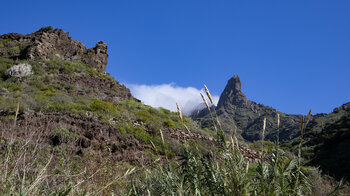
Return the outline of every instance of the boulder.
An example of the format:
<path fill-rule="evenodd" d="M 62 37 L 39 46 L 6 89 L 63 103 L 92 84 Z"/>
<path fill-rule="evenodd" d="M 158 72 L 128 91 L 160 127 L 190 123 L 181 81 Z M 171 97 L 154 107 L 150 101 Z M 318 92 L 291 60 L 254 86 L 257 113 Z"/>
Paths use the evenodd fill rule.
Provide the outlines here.
<path fill-rule="evenodd" d="M 15 65 L 8 69 L 5 74 L 7 77 L 11 77 L 20 78 L 28 76 L 32 74 L 32 66 L 29 64 L 24 63 L 20 63 L 20 64 Z"/>

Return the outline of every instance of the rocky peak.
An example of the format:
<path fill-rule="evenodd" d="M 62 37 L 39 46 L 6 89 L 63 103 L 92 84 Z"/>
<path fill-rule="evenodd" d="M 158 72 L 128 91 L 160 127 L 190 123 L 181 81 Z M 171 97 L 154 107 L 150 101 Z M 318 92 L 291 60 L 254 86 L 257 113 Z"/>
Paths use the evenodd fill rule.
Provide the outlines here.
<path fill-rule="evenodd" d="M 241 91 L 241 84 L 242 86 L 240 79 L 238 75 L 235 75 L 229 80 L 227 85 L 235 91 Z"/>
<path fill-rule="evenodd" d="M 108 62 L 107 45 L 105 42 L 101 41 L 99 41 L 94 48 L 89 49 L 87 50 L 87 54 L 83 59 L 83 61 L 87 64 L 94 65 L 95 69 L 101 71 L 105 71 L 106 66 Z M 92 57 L 94 58 L 91 58 Z"/>
<path fill-rule="evenodd" d="M 69 37 L 69 33 L 65 32 L 61 29 L 54 29 L 51 27 L 44 27 L 33 33 L 25 35 L 14 33 L 5 34 L 0 36 L 0 57 L 6 57 L 14 59 L 39 60 L 60 60 L 79 61 L 88 64 L 98 71 L 104 72 L 108 62 L 107 45 L 103 41 L 99 41 L 94 48 L 88 49 L 79 41 L 73 40 Z"/>
<path fill-rule="evenodd" d="M 334 109 L 333 112 L 336 113 L 343 111 L 348 112 L 350 112 L 350 102 L 346 103 L 341 106 Z"/>
<path fill-rule="evenodd" d="M 247 104 L 247 99 L 245 95 L 241 92 L 241 86 L 242 84 L 238 75 L 234 75 L 230 80 L 228 80 L 227 84 L 223 92 L 220 97 L 218 104 L 218 108 L 228 105 L 232 105 L 240 107 L 248 105 Z"/>
<path fill-rule="evenodd" d="M 297 136 L 298 136 L 301 116 L 284 114 L 271 107 L 263 105 L 247 99 L 247 98 L 241 91 L 242 84 L 238 74 L 229 79 L 225 88 L 221 95 L 216 109 L 216 113 L 220 121 L 223 131 L 231 135 L 236 125 L 237 129 L 237 133 L 240 138 L 250 141 L 261 140 L 261 132 L 264 120 L 266 117 L 266 126 L 265 139 L 273 141 L 277 133 L 278 128 L 276 122 L 277 114 L 280 114 L 280 124 L 279 131 L 280 141 L 286 141 Z M 212 120 L 207 109 L 206 110 L 200 111 L 191 116 L 193 119 L 198 120 L 203 128 L 211 127 Z"/>

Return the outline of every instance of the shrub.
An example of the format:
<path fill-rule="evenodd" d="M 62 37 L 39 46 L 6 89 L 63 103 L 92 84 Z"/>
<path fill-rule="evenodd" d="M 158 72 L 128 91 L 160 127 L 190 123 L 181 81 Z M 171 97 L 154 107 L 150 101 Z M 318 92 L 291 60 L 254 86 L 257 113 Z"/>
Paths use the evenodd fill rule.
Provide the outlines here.
<path fill-rule="evenodd" d="M 100 100 L 95 99 L 91 102 L 90 107 L 91 111 L 96 112 L 107 114 L 112 114 L 112 115 L 117 113 L 117 107 L 112 103 Z"/>
<path fill-rule="evenodd" d="M 52 86 L 47 86 L 40 88 L 41 94 L 45 96 L 53 96 L 59 94 L 56 89 Z"/>
<path fill-rule="evenodd" d="M 19 55 L 21 51 L 19 47 L 17 46 L 13 47 L 12 47 L 8 49 L 8 53 L 12 56 L 16 56 L 14 55 L 18 56 Z"/>
<path fill-rule="evenodd" d="M 58 128 L 54 130 L 53 131 L 54 134 L 63 138 L 67 138 L 66 139 L 70 140 L 74 139 L 78 137 L 78 134 L 74 133 L 75 132 L 71 132 L 67 129 L 65 128 Z"/>
<path fill-rule="evenodd" d="M 163 123 L 163 125 L 169 128 L 175 128 L 175 123 L 171 120 L 165 120 Z"/>
<path fill-rule="evenodd" d="M 11 45 L 12 40 L 10 39 L 0 39 L 0 47 L 7 47 Z"/>
<path fill-rule="evenodd" d="M 53 30 L 53 27 L 52 26 L 48 26 L 40 28 L 37 32 L 42 32 L 40 31 L 45 32 Z"/>
<path fill-rule="evenodd" d="M 5 73 L 10 67 L 14 65 L 14 61 L 12 59 L 4 58 L 0 58 L 0 78 L 1 80 L 5 80 Z"/>

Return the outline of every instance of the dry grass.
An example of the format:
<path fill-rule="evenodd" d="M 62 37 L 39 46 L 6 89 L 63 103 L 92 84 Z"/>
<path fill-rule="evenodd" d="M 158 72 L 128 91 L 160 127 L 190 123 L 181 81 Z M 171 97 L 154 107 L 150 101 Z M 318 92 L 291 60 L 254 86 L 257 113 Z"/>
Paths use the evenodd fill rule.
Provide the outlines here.
<path fill-rule="evenodd" d="M 128 166 L 120 165 L 106 157 L 93 151 L 87 151 L 84 156 L 77 156 L 73 147 L 75 141 L 70 141 L 69 143 L 58 146 L 53 146 L 49 144 L 47 140 L 49 137 L 50 132 L 44 127 L 33 129 L 31 128 L 25 129 L 15 126 L 16 119 L 13 119 L 13 126 L 7 127 L 2 127 L 0 139 L 0 179 L 0 195 L 82 195 L 86 194 L 99 195 L 105 195 L 109 193 L 119 194 L 125 188 L 128 177 L 131 173 L 125 176 L 125 172 L 128 171 Z M 123 181 L 124 185 L 117 185 Z"/>
<path fill-rule="evenodd" d="M 202 96 L 203 102 L 204 102 L 206 106 L 210 113 L 210 108 L 208 103 L 203 94 L 201 93 L 200 92 L 201 98 Z"/>
<path fill-rule="evenodd" d="M 212 97 L 206 85 L 204 85 L 206 93 L 212 105 L 213 104 L 214 105 Z M 202 95 L 202 97 L 203 97 L 203 96 Z"/>
<path fill-rule="evenodd" d="M 183 119 L 181 110 L 178 103 L 176 103 L 177 109 L 177 110 L 179 117 L 183 123 Z"/>

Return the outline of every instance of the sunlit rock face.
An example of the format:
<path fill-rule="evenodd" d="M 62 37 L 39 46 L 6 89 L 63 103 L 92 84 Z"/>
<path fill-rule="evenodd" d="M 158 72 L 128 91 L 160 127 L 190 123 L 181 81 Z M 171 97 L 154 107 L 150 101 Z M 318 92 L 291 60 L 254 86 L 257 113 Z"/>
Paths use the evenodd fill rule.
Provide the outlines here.
<path fill-rule="evenodd" d="M 79 41 L 73 40 L 69 37 L 69 33 L 65 32 L 61 29 L 52 29 L 52 27 L 45 27 L 31 34 L 24 35 L 16 33 L 10 33 L 0 36 L 0 56 L 21 60 L 60 60 L 79 61 L 91 65 L 96 70 L 100 72 L 104 72 L 108 62 L 107 45 L 102 41 L 98 42 L 95 47 L 88 49 Z"/>

